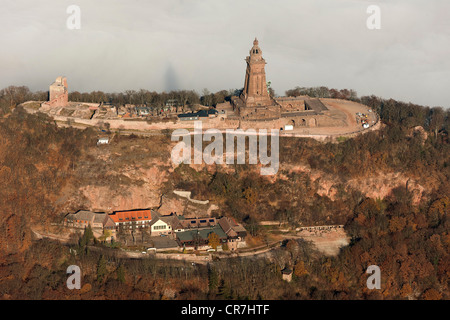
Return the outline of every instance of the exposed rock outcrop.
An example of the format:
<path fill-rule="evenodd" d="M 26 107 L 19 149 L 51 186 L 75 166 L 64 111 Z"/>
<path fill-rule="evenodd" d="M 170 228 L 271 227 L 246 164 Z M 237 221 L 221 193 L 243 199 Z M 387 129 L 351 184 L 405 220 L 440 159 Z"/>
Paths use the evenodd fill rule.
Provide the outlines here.
<path fill-rule="evenodd" d="M 317 183 L 318 187 L 317 194 L 328 197 L 332 200 L 335 200 L 338 192 L 337 185 L 340 184 L 347 190 L 350 188 L 357 190 L 371 198 L 380 198 L 382 199 L 391 194 L 393 189 L 403 186 L 407 188 L 413 195 L 413 204 L 418 205 L 420 201 L 425 188 L 414 179 L 406 176 L 401 173 L 374 173 L 368 177 L 348 180 L 349 181 L 342 182 L 338 179 L 317 170 L 312 170 L 307 166 L 292 166 L 289 171 L 296 172 L 304 172 L 308 173 L 312 181 Z"/>
<path fill-rule="evenodd" d="M 173 213 L 182 214 L 187 217 L 191 217 L 210 216 L 212 211 L 220 209 L 216 204 L 212 204 L 208 201 L 200 201 L 180 195 L 173 192 L 165 196 L 164 194 L 161 198 L 161 204 L 158 211 L 163 214 L 169 214 Z"/>

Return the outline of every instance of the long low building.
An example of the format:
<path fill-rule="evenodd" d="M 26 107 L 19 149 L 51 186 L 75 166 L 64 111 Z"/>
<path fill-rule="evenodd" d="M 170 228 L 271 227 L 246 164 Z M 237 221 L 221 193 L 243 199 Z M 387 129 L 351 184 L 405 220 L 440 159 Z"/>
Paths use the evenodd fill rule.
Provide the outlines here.
<path fill-rule="evenodd" d="M 219 225 L 215 225 L 217 226 L 206 228 L 197 228 L 184 231 L 180 232 L 176 232 L 177 241 L 181 247 L 198 247 L 207 246 L 209 242 L 208 236 L 212 233 L 217 234 L 219 238 L 220 244 L 227 243 L 227 236 L 226 234 Z"/>
<path fill-rule="evenodd" d="M 65 216 L 63 224 L 68 227 L 81 229 L 85 229 L 89 226 L 93 229 L 94 236 L 99 237 L 103 235 L 105 231 L 109 231 L 109 236 L 104 239 L 109 240 L 115 237 L 115 224 L 112 218 L 107 214 L 103 212 L 95 212 L 84 210 L 80 210 L 74 213 L 70 213 Z"/>
<path fill-rule="evenodd" d="M 122 228 L 123 230 L 132 229 L 145 228 L 149 226 L 152 221 L 153 217 L 157 214 L 154 210 L 146 209 L 144 210 L 134 210 L 120 211 L 116 211 L 109 215 L 115 224 L 116 228 Z"/>
<path fill-rule="evenodd" d="M 184 121 L 194 120 L 198 120 L 201 118 L 207 118 L 216 117 L 218 113 L 217 109 L 211 108 L 207 110 L 200 110 L 196 112 L 186 113 L 178 115 L 179 120 Z"/>

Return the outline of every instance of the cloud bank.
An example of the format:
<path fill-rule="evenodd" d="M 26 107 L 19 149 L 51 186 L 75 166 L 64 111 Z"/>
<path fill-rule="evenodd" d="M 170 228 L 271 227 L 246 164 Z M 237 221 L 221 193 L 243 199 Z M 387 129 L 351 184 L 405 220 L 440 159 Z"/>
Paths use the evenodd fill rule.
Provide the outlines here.
<path fill-rule="evenodd" d="M 19 1 L 3 1 L 0 16 L 0 89 L 9 85 L 27 85 L 32 90 L 48 90 L 48 86 L 59 75 L 67 76 L 70 91 L 90 92 L 96 90 L 115 92 L 141 88 L 158 91 L 181 89 L 193 89 L 199 92 L 205 87 L 212 91 L 244 87 L 245 57 L 257 36 L 264 56 L 267 62 L 266 74 L 277 94 L 284 95 L 285 90 L 300 86 L 326 86 L 331 88 L 356 90 L 360 96 L 370 94 L 426 105 L 450 107 L 450 18 L 450 3 L 445 0 L 352 1 L 348 0 L 293 0 L 267 1 L 233 0 L 205 1 L 201 0 L 129 1 L 108 0 L 92 1 Z M 367 6 L 377 4 L 381 10 L 381 30 L 369 30 L 366 26 Z M 66 27 L 67 7 L 74 4 L 81 8 L 81 30 L 70 30 Z"/>

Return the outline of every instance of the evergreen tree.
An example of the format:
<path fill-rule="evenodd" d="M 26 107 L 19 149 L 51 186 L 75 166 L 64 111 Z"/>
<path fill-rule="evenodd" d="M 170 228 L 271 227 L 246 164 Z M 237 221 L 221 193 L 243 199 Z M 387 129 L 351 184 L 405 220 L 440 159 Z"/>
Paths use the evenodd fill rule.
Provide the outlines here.
<path fill-rule="evenodd" d="M 117 278 L 119 282 L 124 283 L 125 283 L 125 267 L 124 269 L 123 265 L 120 265 L 117 269 Z"/>
<path fill-rule="evenodd" d="M 218 290 L 219 293 L 218 293 L 221 299 L 231 299 L 232 297 L 232 292 L 230 287 L 229 284 L 224 281 L 224 279 L 222 279 L 221 278 L 220 283 Z"/>
<path fill-rule="evenodd" d="M 217 272 L 214 267 L 209 266 L 208 269 L 208 284 L 209 292 L 211 293 L 215 292 L 218 286 L 219 280 L 219 276 Z"/>
<path fill-rule="evenodd" d="M 107 272 L 107 262 L 103 255 L 101 255 L 97 265 L 97 281 L 101 283 L 102 283 L 106 276 Z"/>
<path fill-rule="evenodd" d="M 82 236 L 79 241 L 79 244 L 80 252 L 88 253 L 87 247 L 90 243 L 91 241 L 94 237 L 92 229 L 90 225 L 89 224 L 86 228 L 85 226 L 84 232 Z"/>

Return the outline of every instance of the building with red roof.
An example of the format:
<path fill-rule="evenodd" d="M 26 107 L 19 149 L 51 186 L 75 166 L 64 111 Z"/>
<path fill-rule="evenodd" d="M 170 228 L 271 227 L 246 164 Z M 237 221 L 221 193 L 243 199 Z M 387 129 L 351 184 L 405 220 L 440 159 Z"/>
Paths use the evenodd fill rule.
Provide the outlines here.
<path fill-rule="evenodd" d="M 124 227 L 129 229 L 136 228 L 144 228 L 149 226 L 151 222 L 154 217 L 156 218 L 156 214 L 153 210 L 147 209 L 142 210 L 134 210 L 120 211 L 116 211 L 109 215 L 114 222 L 116 227 Z"/>

